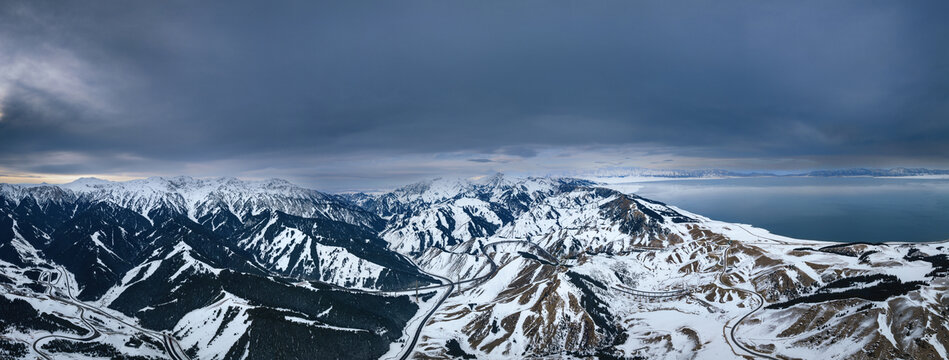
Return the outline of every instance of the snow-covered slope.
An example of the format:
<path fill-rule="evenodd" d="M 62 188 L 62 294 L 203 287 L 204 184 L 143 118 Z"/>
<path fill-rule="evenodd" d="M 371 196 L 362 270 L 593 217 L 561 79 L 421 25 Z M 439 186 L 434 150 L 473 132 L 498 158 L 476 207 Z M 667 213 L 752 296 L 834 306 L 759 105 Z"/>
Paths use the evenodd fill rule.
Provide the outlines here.
<path fill-rule="evenodd" d="M 461 199 L 476 199 L 495 204 L 499 204 L 509 209 L 523 209 L 533 200 L 570 187 L 592 185 L 592 182 L 565 178 L 512 178 L 499 174 L 477 179 L 451 178 L 439 178 L 408 185 L 387 193 L 377 195 L 357 194 L 348 196 L 355 203 L 384 217 L 409 214 L 424 210 L 434 205 Z"/>
<path fill-rule="evenodd" d="M 592 184 L 581 180 L 544 178 L 511 178 L 498 174 L 493 176 L 476 180 L 464 179 L 437 179 L 400 188 L 392 192 L 361 200 L 362 205 L 389 220 L 381 236 L 388 241 L 392 249 L 404 254 L 417 256 L 430 247 L 446 248 L 474 238 L 490 236 L 538 202 L 548 197 Z"/>
<path fill-rule="evenodd" d="M 385 251 L 385 243 L 377 238 L 375 234 L 362 228 L 343 223 L 336 223 L 293 217 L 289 215 L 267 212 L 262 215 L 259 222 L 238 235 L 237 245 L 270 270 L 290 277 L 320 281 L 348 288 L 371 289 L 398 287 L 402 284 L 389 284 L 390 269 L 381 264 L 387 264 L 400 271 L 409 273 L 414 270 L 410 264 Z M 426 279 L 422 283 L 432 283 L 434 279 Z"/>
<path fill-rule="evenodd" d="M 719 222 L 669 205 L 572 179 L 495 177 L 479 179 L 438 179 L 407 186 L 386 194 L 337 196 L 300 188 L 281 181 L 246 182 L 229 179 L 153 178 L 122 183 L 86 179 L 62 186 L 0 185 L 0 284 L 8 291 L 5 299 L 21 298 L 32 306 L 12 305 L 30 315 L 25 321 L 13 313 L 0 311 L 0 350 L 11 348 L 21 352 L 0 355 L 18 358 L 39 356 L 26 344 L 43 330 L 58 336 L 73 336 L 89 326 L 100 332 L 99 339 L 122 354 L 161 355 L 173 352 L 204 359 L 342 358 L 607 358 L 733 358 L 946 359 L 949 352 L 949 243 L 840 244 L 785 238 L 748 225 Z M 49 296 L 41 279 L 54 269 L 70 281 L 69 289 L 85 301 Z M 79 313 L 82 304 L 112 315 L 100 323 Z M 149 346 L 125 339 L 139 333 L 165 339 Z M 74 356 L 84 350 L 80 341 L 59 349 Z"/>
<path fill-rule="evenodd" d="M 0 195 L 17 202 L 29 195 L 40 203 L 77 198 L 89 202 L 110 202 L 141 214 L 148 219 L 153 212 L 164 208 L 185 215 L 194 220 L 225 209 L 239 218 L 258 214 L 265 210 L 282 212 L 303 217 L 320 217 L 374 228 L 381 224 L 379 219 L 336 196 L 297 186 L 284 180 L 248 181 L 231 178 L 198 179 L 189 177 L 151 177 L 151 178 L 121 182 L 114 182 L 93 178 L 82 178 L 70 183 L 61 185 L 0 185 Z"/>
<path fill-rule="evenodd" d="M 498 264 L 497 273 L 478 286 L 466 287 L 447 300 L 424 333 L 421 353 L 435 357 L 458 352 L 486 358 L 583 356 L 665 358 L 736 358 L 740 357 L 839 358 L 945 358 L 949 340 L 945 309 L 949 302 L 949 250 L 946 243 L 853 245 L 787 239 L 746 225 L 722 223 L 655 202 L 606 190 L 579 189 L 547 198 L 487 238 L 472 239 Z M 448 250 L 471 252 L 464 244 Z"/>
<path fill-rule="evenodd" d="M 227 179 L 202 180 L 182 177 L 145 179 L 119 183 L 86 178 L 64 186 L 0 184 L 0 284 L 18 272 L 37 271 L 55 266 L 70 277 L 77 301 L 153 330 L 157 337 L 154 353 L 143 350 L 132 355 L 177 354 L 175 358 L 262 359 L 280 358 L 291 349 L 308 358 L 354 354 L 360 357 L 377 357 L 387 352 L 418 308 L 407 297 L 385 293 L 378 290 L 430 285 L 438 281 L 420 272 L 411 262 L 386 249 L 386 243 L 376 235 L 384 220 L 339 197 L 301 188 L 281 180 L 250 182 Z M 8 328 L 6 324 L 20 315 L 0 310 L 0 358 L 38 357 L 35 352 L 4 341 L 37 333 L 28 327 Z M 118 357 L 125 347 L 68 341 L 49 351 L 85 356 Z M 43 298 L 39 285 L 27 283 L 10 290 L 29 298 Z M 125 333 L 115 323 L 90 321 L 97 333 Z M 40 328 L 60 332 L 65 339 L 73 321 L 67 316 L 58 330 L 34 320 Z M 181 345 L 170 346 L 177 340 L 166 340 L 158 331 L 174 331 Z M 314 336 L 327 341 L 298 349 L 299 344 L 310 343 Z M 8 345 L 17 352 L 4 353 Z"/>

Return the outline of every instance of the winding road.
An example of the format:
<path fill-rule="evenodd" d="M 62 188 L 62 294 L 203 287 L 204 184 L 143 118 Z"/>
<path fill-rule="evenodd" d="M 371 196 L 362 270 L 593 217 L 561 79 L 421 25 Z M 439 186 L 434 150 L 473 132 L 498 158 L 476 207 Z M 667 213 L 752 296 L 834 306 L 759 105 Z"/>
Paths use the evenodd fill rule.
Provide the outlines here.
<path fill-rule="evenodd" d="M 488 255 L 487 248 L 495 247 L 499 245 L 510 244 L 517 244 L 526 245 L 536 250 L 539 255 L 557 266 L 561 265 L 559 260 L 540 246 L 532 242 L 521 240 L 502 240 L 481 246 L 482 253 L 487 257 L 491 267 L 491 271 L 483 276 L 453 282 L 446 278 L 431 274 L 427 274 L 444 280 L 443 284 L 393 291 L 365 291 L 375 293 L 399 293 L 416 290 L 427 290 L 448 287 L 448 291 L 423 318 L 410 342 L 404 347 L 405 351 L 399 359 L 404 360 L 408 359 L 413 353 L 424 326 L 454 290 L 456 286 L 466 283 L 484 281 L 491 278 L 497 273 L 498 267 L 493 258 Z M 732 286 L 727 288 L 752 296 L 757 300 L 755 308 L 737 319 L 730 328 L 727 322 L 723 329 L 723 334 L 727 334 L 726 339 L 743 351 L 752 356 L 766 359 L 779 360 L 776 357 L 758 352 L 742 344 L 735 336 L 735 331 L 743 321 L 761 309 L 765 302 L 762 296 L 756 292 Z M 617 287 L 616 290 L 632 295 L 637 296 L 656 298 L 663 298 L 683 296 L 690 293 L 691 289 L 683 289 L 667 291 L 649 291 L 634 289 L 626 289 Z M 722 261 L 723 267 L 719 277 L 720 282 L 724 285 L 724 278 L 728 269 L 727 257 L 731 244 L 723 250 Z M 406 257 L 406 261 L 412 261 Z"/>
<path fill-rule="evenodd" d="M 74 298 L 65 269 L 60 268 L 59 272 L 43 272 L 40 279 L 48 285 L 47 295 L 52 299 L 71 304 L 79 308 L 81 321 L 91 334 L 80 338 L 58 335 L 49 335 L 36 339 L 33 343 L 33 349 L 45 359 L 52 360 L 50 355 L 40 350 L 40 342 L 50 338 L 59 338 L 76 341 L 89 341 L 101 336 L 100 332 L 86 320 L 85 315 L 86 310 L 109 318 L 138 331 L 161 342 L 165 352 L 172 360 L 191 360 L 174 337 L 168 333 L 151 331 L 129 323 L 102 310 L 85 304 Z M 358 293 L 399 295 L 410 291 L 427 290 L 433 290 L 448 287 L 447 291 L 421 319 L 414 333 L 404 347 L 402 353 L 397 359 L 406 360 L 412 355 L 420 337 L 425 325 L 451 295 L 458 286 L 470 283 L 479 283 L 489 279 L 496 275 L 499 268 L 493 257 L 489 255 L 489 249 L 495 248 L 502 245 L 525 245 L 533 250 L 539 259 L 555 266 L 562 266 L 560 260 L 538 244 L 524 240 L 502 240 L 480 245 L 481 252 L 487 259 L 491 270 L 483 275 L 468 279 L 453 281 L 445 277 L 421 271 L 425 274 L 440 280 L 441 284 L 395 290 L 366 290 L 339 288 L 341 290 Z M 54 282 L 50 282 L 53 274 L 57 275 L 56 282 L 65 277 L 67 299 L 52 294 Z M 678 296 L 689 291 L 652 292 L 618 289 L 642 296 L 653 296 L 657 297 Z M 415 264 L 411 259 L 399 254 L 408 262 Z"/>
<path fill-rule="evenodd" d="M 52 338 L 56 338 L 77 341 L 89 341 L 101 336 L 101 333 L 85 319 L 85 309 L 80 307 L 80 320 L 87 328 L 89 335 L 79 338 L 53 334 L 44 336 L 37 339 L 33 342 L 32 347 L 35 352 L 46 359 L 50 360 L 54 359 L 49 354 L 41 350 L 38 344 L 44 340 Z"/>
<path fill-rule="evenodd" d="M 533 249 L 537 250 L 541 257 L 549 259 L 552 264 L 559 266 L 560 262 L 548 252 L 537 244 L 523 240 L 502 240 L 483 245 L 480 248 L 483 255 L 487 257 L 491 269 L 487 274 L 474 278 L 456 281 L 452 281 L 444 277 L 425 272 L 428 275 L 439 278 L 444 282 L 440 285 L 436 285 L 392 291 L 366 291 L 374 293 L 403 293 L 407 291 L 437 289 L 435 288 L 448 287 L 448 291 L 445 294 L 432 308 L 429 312 L 424 315 L 411 340 L 403 348 L 404 353 L 398 358 L 401 360 L 406 360 L 412 355 L 425 325 L 438 309 L 451 294 L 456 287 L 466 283 L 479 282 L 487 280 L 496 275 L 498 269 L 498 265 L 491 256 L 488 256 L 487 248 L 507 244 L 525 244 Z M 412 260 L 400 254 L 406 261 L 415 264 Z"/>
<path fill-rule="evenodd" d="M 100 332 L 85 319 L 85 311 L 88 310 L 94 313 L 111 319 L 162 342 L 165 351 L 172 360 L 190 360 L 190 357 L 182 350 L 180 345 L 177 340 L 169 334 L 148 330 L 127 322 L 100 309 L 86 304 L 76 299 L 72 294 L 66 270 L 61 265 L 59 271 L 45 271 L 40 275 L 40 279 L 47 284 L 47 296 L 51 299 L 70 304 L 80 309 L 80 320 L 92 334 L 81 338 L 58 335 L 49 335 L 38 338 L 33 342 L 32 346 L 35 351 L 46 359 L 52 360 L 52 357 L 40 350 L 39 342 L 49 338 L 59 338 L 76 341 L 89 341 L 102 335 Z M 67 297 L 63 298 L 53 294 L 54 285 L 58 284 L 60 279 L 64 279 Z M 56 274 L 56 281 L 51 283 L 52 274 Z"/>
<path fill-rule="evenodd" d="M 86 327 L 88 335 L 80 338 L 68 336 L 52 334 L 41 337 L 37 339 L 32 343 L 32 347 L 35 352 L 44 358 L 50 360 L 54 359 L 49 354 L 41 350 L 39 343 L 47 339 L 56 338 L 77 341 L 89 341 L 101 336 L 100 332 L 85 319 L 85 307 L 79 307 L 79 318 L 82 324 Z M 57 298 L 52 292 L 54 284 L 58 282 L 64 276 L 60 273 L 55 273 L 57 274 L 55 283 L 51 280 L 54 273 L 53 271 L 43 271 L 40 275 L 38 281 L 47 284 L 46 295 L 52 299 Z M 66 280 L 67 291 L 69 291 L 68 283 L 68 279 Z M 71 293 L 68 294 L 71 298 Z"/>
<path fill-rule="evenodd" d="M 757 299 L 757 306 L 749 312 L 742 316 L 733 324 L 729 331 L 727 321 L 723 329 L 723 334 L 727 333 L 726 341 L 730 338 L 731 343 L 740 349 L 754 357 L 758 357 L 767 359 L 778 360 L 778 358 L 752 350 L 741 343 L 735 336 L 735 331 L 745 319 L 761 309 L 765 302 L 762 296 L 756 292 L 751 291 L 732 286 L 729 289 L 750 295 Z M 724 249 L 722 259 L 723 268 L 719 276 L 719 281 L 724 285 L 724 277 L 728 269 L 727 256 L 728 252 L 731 247 L 731 242 L 729 246 Z"/>
<path fill-rule="evenodd" d="M 422 319 L 412 339 L 402 350 L 405 351 L 399 359 L 406 360 L 414 353 L 414 349 L 425 325 L 438 309 L 454 290 L 455 286 L 467 283 L 486 281 L 496 275 L 499 266 L 489 254 L 487 249 L 508 244 L 526 245 L 532 249 L 536 250 L 537 254 L 554 266 L 562 266 L 560 260 L 538 244 L 524 240 L 501 240 L 480 246 L 482 254 L 488 258 L 491 269 L 487 274 L 477 277 L 453 282 L 443 277 L 428 273 L 428 275 L 438 277 L 446 281 L 439 285 L 435 285 L 395 291 L 366 291 L 376 293 L 402 293 L 408 291 L 434 289 L 444 287 L 449 287 L 448 291 Z M 617 290 L 637 296 L 660 298 L 683 296 L 689 294 L 692 290 L 686 289 L 667 291 L 647 291 L 632 289 L 625 289 L 617 288 Z M 405 258 L 409 262 L 414 263 L 411 259 Z"/>

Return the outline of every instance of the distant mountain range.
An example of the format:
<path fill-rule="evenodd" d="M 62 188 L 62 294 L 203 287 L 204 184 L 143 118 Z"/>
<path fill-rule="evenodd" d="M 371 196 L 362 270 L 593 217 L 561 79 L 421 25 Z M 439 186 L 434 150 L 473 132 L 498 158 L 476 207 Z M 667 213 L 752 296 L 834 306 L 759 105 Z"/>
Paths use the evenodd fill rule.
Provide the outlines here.
<path fill-rule="evenodd" d="M 881 177 L 899 177 L 937 175 L 949 175 L 949 170 L 918 168 L 892 168 L 888 169 L 858 168 L 822 170 L 776 174 L 768 172 L 745 172 L 716 169 L 692 170 L 676 170 L 654 169 L 623 167 L 611 167 L 588 171 L 567 172 L 560 175 L 591 179 L 600 178 L 718 178 L 741 177 L 799 177 L 803 176 L 816 177 L 851 177 L 858 176 Z"/>
<path fill-rule="evenodd" d="M 497 175 L 476 180 L 443 178 L 407 185 L 387 193 L 334 195 L 300 187 L 283 180 L 247 181 L 230 178 L 157 177 L 120 183 L 88 178 L 64 185 L 0 185 L 0 359 L 108 358 L 117 359 L 257 359 L 636 358 L 881 358 L 946 359 L 949 347 L 946 307 L 949 303 L 949 249 L 945 243 L 842 244 L 789 239 L 750 226 L 716 221 L 655 201 L 597 186 L 593 181 L 570 178 L 515 178 Z"/>
<path fill-rule="evenodd" d="M 863 176 L 886 177 L 920 176 L 931 175 L 945 175 L 949 174 L 949 170 L 944 170 L 920 168 L 901 168 L 879 169 L 851 168 L 853 169 L 831 170 L 823 170 L 813 171 L 803 174 L 795 175 L 799 176 L 832 177 L 839 176 Z"/>

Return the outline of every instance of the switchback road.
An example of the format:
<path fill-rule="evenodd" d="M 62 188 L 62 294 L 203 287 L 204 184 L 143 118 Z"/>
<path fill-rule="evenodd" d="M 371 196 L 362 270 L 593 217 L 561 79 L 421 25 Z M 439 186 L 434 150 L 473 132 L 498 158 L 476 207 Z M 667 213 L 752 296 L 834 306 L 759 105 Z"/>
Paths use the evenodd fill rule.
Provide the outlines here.
<path fill-rule="evenodd" d="M 57 338 L 76 341 L 89 341 L 101 336 L 100 332 L 85 319 L 85 307 L 79 307 L 79 318 L 82 324 L 86 327 L 88 335 L 80 338 L 53 334 L 44 336 L 37 339 L 32 343 L 32 347 L 35 352 L 47 360 L 53 359 L 49 354 L 41 350 L 39 344 L 46 339 Z M 51 280 L 54 272 L 48 271 L 43 271 L 39 277 L 39 281 L 45 283 L 47 287 L 46 292 L 49 297 L 53 298 L 52 292 L 54 284 Z M 61 272 L 56 278 L 56 284 L 63 275 Z M 67 292 L 68 290 L 68 279 L 66 280 Z M 71 297 L 71 292 L 69 296 Z"/>
<path fill-rule="evenodd" d="M 99 331 L 86 320 L 85 313 L 87 310 L 99 315 L 109 318 L 153 338 L 162 342 L 165 351 L 172 360 L 190 360 L 190 357 L 182 350 L 180 345 L 174 337 L 168 334 L 148 330 L 127 322 L 122 319 L 96 307 L 88 305 L 76 299 L 72 294 L 66 270 L 60 266 L 60 271 L 55 271 L 45 272 L 41 275 L 41 279 L 45 279 L 48 287 L 47 294 L 51 299 L 70 304 L 79 308 L 80 312 L 80 321 L 92 332 L 88 336 L 81 338 L 75 338 L 66 336 L 54 335 L 48 335 L 35 340 L 33 344 L 33 349 L 42 356 L 47 359 L 52 359 L 39 349 L 38 343 L 48 338 L 60 338 L 77 341 L 89 341 L 101 335 Z M 66 298 L 59 297 L 53 293 L 53 286 L 59 283 L 60 278 L 64 282 Z M 53 274 L 56 274 L 56 282 L 49 282 Z"/>
<path fill-rule="evenodd" d="M 762 296 L 756 292 L 732 286 L 729 289 L 750 295 L 757 299 L 757 306 L 749 312 L 741 317 L 728 330 L 728 322 L 723 328 L 723 333 L 727 333 L 728 337 L 726 339 L 730 338 L 731 343 L 738 347 L 740 349 L 754 357 L 757 357 L 774 360 L 778 360 L 777 358 L 772 356 L 755 351 L 743 345 L 735 336 L 735 331 L 744 320 L 762 308 L 765 302 Z M 728 266 L 727 254 L 731 247 L 731 243 L 724 249 L 722 259 L 723 269 L 719 276 L 719 280 L 725 287 L 724 277 L 726 274 Z"/>

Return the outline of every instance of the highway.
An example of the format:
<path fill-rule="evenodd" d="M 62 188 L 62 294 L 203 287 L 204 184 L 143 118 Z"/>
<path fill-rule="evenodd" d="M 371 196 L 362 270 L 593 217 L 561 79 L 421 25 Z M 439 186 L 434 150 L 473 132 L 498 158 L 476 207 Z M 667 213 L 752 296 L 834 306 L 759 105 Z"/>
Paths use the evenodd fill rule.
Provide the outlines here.
<path fill-rule="evenodd" d="M 412 339 L 405 347 L 406 351 L 401 355 L 400 360 L 407 360 L 411 355 L 425 324 L 454 290 L 456 286 L 467 283 L 484 281 L 491 278 L 496 274 L 498 267 L 493 258 L 489 256 L 487 249 L 506 244 L 519 244 L 526 245 L 536 250 L 539 256 L 549 260 L 552 264 L 560 265 L 559 260 L 537 244 L 521 240 L 503 240 L 486 244 L 481 247 L 482 252 L 488 259 L 492 268 L 488 274 L 478 277 L 453 282 L 442 277 L 438 277 L 446 281 L 439 285 L 426 286 L 417 288 L 419 290 L 429 290 L 444 287 L 450 287 L 448 291 L 423 318 Z M 728 335 L 726 339 L 743 351 L 754 357 L 777 360 L 775 357 L 755 351 L 743 345 L 735 336 L 735 330 L 743 321 L 761 309 L 765 303 L 763 297 L 755 292 L 731 286 L 730 289 L 750 295 L 758 300 L 756 307 L 739 318 L 730 329 L 727 323 L 723 329 L 723 333 Z M 615 290 L 639 297 L 655 298 L 659 299 L 685 296 L 691 293 L 693 289 L 678 289 L 666 291 L 651 291 L 628 288 L 615 287 Z M 723 268 L 719 276 L 721 281 L 728 270 L 727 255 L 731 245 L 724 249 L 722 259 Z M 366 291 L 377 293 L 399 293 L 416 289 L 406 289 L 395 291 Z"/>
<path fill-rule="evenodd" d="M 655 299 L 672 298 L 680 297 L 688 295 L 692 292 L 692 289 L 678 289 L 666 291 L 649 291 L 617 286 L 614 289 L 621 292 L 638 297 L 653 298 Z"/>
<path fill-rule="evenodd" d="M 803 246 L 812 245 L 814 242 L 795 242 L 784 240 L 777 239 L 763 236 L 753 233 L 743 226 L 739 225 L 735 225 L 747 233 L 760 239 L 764 239 L 773 241 L 780 244 L 787 245 L 796 245 Z M 767 244 L 769 243 L 763 242 L 742 242 L 745 244 Z"/>
<path fill-rule="evenodd" d="M 85 319 L 85 308 L 79 308 L 80 312 L 80 319 L 83 325 L 87 326 L 87 331 L 89 335 L 79 338 L 53 334 L 44 336 L 37 339 L 33 342 L 32 347 L 35 352 L 46 359 L 50 360 L 54 359 L 49 354 L 41 350 L 38 344 L 44 340 L 52 338 L 57 338 L 78 341 L 89 341 L 98 337 L 102 334 Z"/>
<path fill-rule="evenodd" d="M 190 359 L 188 355 L 181 349 L 180 345 L 177 341 L 172 335 L 163 333 L 162 342 L 166 349 L 166 353 L 174 360 L 186 360 Z"/>
<path fill-rule="evenodd" d="M 110 318 L 157 340 L 161 340 L 165 353 L 173 360 L 190 360 L 175 338 L 170 334 L 148 330 L 129 323 L 98 308 L 84 304 L 73 296 L 66 271 L 61 266 L 59 272 L 45 272 L 40 275 L 48 284 L 47 295 L 52 299 L 71 304 L 79 308 L 81 322 L 90 330 L 90 335 L 80 338 L 57 335 L 47 335 L 34 341 L 33 347 L 36 352 L 47 359 L 52 359 L 49 355 L 41 351 L 39 343 L 44 340 L 51 338 L 60 338 L 77 341 L 89 341 L 102 335 L 99 331 L 85 320 L 85 310 Z M 559 260 L 537 244 L 523 240 L 503 240 L 481 245 L 481 251 L 489 262 L 490 270 L 487 274 L 469 279 L 454 281 L 439 275 L 423 272 L 428 275 L 441 280 L 442 284 L 396 290 L 362 290 L 339 288 L 339 290 L 360 293 L 401 295 L 407 292 L 416 291 L 433 290 L 448 287 L 447 291 L 438 301 L 422 318 L 411 339 L 404 347 L 400 360 L 408 359 L 412 355 L 420 337 L 425 325 L 455 290 L 459 286 L 470 283 L 478 283 L 488 280 L 497 274 L 498 266 L 492 256 L 488 255 L 488 249 L 510 244 L 525 245 L 534 250 L 538 258 L 542 258 L 555 266 L 562 265 Z M 65 277 L 66 294 L 68 298 L 59 297 L 53 294 L 53 283 L 48 281 L 54 273 L 57 275 L 56 282 Z M 400 254 L 406 260 L 414 264 L 412 260 Z M 217 303 L 223 303 L 223 299 Z"/>
<path fill-rule="evenodd" d="M 166 354 L 173 360 L 190 360 L 173 335 L 163 332 L 156 332 L 138 327 L 95 307 L 87 305 L 74 298 L 66 271 L 61 266 L 59 271 L 44 271 L 40 276 L 39 281 L 47 285 L 46 294 L 49 298 L 71 304 L 80 309 L 80 320 L 89 333 L 83 337 L 74 337 L 51 334 L 36 339 L 32 345 L 35 352 L 47 360 L 53 359 L 49 354 L 41 350 L 41 342 L 51 338 L 58 338 L 76 341 L 89 341 L 101 336 L 100 331 L 87 321 L 85 314 L 86 310 L 112 319 L 155 339 L 160 340 Z M 556 266 L 561 266 L 559 259 L 537 244 L 523 240 L 503 240 L 481 245 L 481 252 L 488 260 L 491 270 L 484 275 L 468 279 L 453 281 L 445 277 L 421 271 L 440 280 L 442 284 L 395 290 L 362 290 L 339 288 L 346 291 L 362 293 L 401 295 L 407 292 L 433 290 L 447 287 L 447 290 L 421 319 L 410 339 L 405 345 L 398 359 L 406 360 L 413 354 L 426 324 L 456 289 L 463 284 L 474 283 L 478 284 L 495 276 L 499 267 L 488 251 L 502 245 L 526 245 L 541 259 L 548 261 Z M 727 322 L 723 329 L 727 339 L 738 348 L 751 356 L 777 360 L 775 357 L 752 350 L 741 343 L 735 336 L 735 331 L 743 321 L 761 309 L 765 303 L 763 298 L 759 293 L 731 286 L 730 289 L 747 294 L 757 300 L 755 308 L 737 319 L 731 327 Z M 649 291 L 615 286 L 615 290 L 638 297 L 655 298 L 667 298 L 684 296 L 691 293 L 692 289 L 679 289 L 667 291 Z M 722 284 L 728 269 L 727 258 L 731 245 L 723 250 L 722 261 L 723 266 L 719 277 Z M 61 298 L 54 293 L 55 287 L 64 278 L 67 298 Z M 406 260 L 413 264 L 412 260 L 400 254 Z M 56 274 L 56 281 L 52 280 Z"/>
<path fill-rule="evenodd" d="M 96 314 L 109 318 L 162 342 L 166 354 L 173 360 L 190 360 L 190 357 L 182 350 L 180 345 L 174 337 L 168 334 L 148 330 L 127 322 L 120 318 L 112 315 L 96 307 L 90 306 L 76 299 L 72 294 L 66 270 L 61 265 L 59 271 L 42 272 L 40 279 L 46 279 L 47 289 L 47 295 L 52 299 L 70 304 L 79 308 L 80 312 L 80 320 L 92 333 L 84 338 L 75 338 L 66 336 L 54 335 L 48 335 L 35 340 L 33 344 L 33 349 L 42 356 L 47 359 L 53 359 L 40 350 L 39 342 L 48 338 L 60 338 L 77 341 L 88 341 L 96 338 L 102 334 L 85 319 L 85 311 L 88 310 Z M 60 279 L 64 279 L 67 298 L 63 298 L 53 294 L 54 285 L 58 284 Z M 49 280 L 55 272 L 56 276 L 56 282 L 50 282 Z"/>
<path fill-rule="evenodd" d="M 403 353 L 399 360 L 407 360 L 413 352 L 425 324 L 449 296 L 456 286 L 466 283 L 483 281 L 491 278 L 496 274 L 498 267 L 493 258 L 488 255 L 487 248 L 495 247 L 499 245 L 510 244 L 523 244 L 535 249 L 540 256 L 559 266 L 560 264 L 557 258 L 535 243 L 519 240 L 504 240 L 482 245 L 481 250 L 490 262 L 491 270 L 488 274 L 479 277 L 453 282 L 443 277 L 439 277 L 447 281 L 440 285 L 434 285 L 416 288 L 420 290 L 429 290 L 449 286 L 449 290 L 423 318 L 412 339 L 404 349 L 408 350 Z M 755 351 L 743 345 L 735 336 L 735 330 L 743 321 L 761 309 L 765 303 L 763 297 L 755 292 L 735 287 L 729 288 L 749 295 L 757 299 L 757 306 L 749 312 L 740 317 L 730 329 L 727 323 L 723 329 L 723 333 L 728 335 L 726 339 L 743 351 L 754 357 L 776 360 L 779 360 L 775 357 Z M 614 287 L 615 290 L 639 297 L 656 298 L 666 298 L 686 296 L 691 293 L 693 289 L 678 289 L 666 291 L 650 291 L 628 288 Z M 728 270 L 727 255 L 731 245 L 724 249 L 722 259 L 723 268 L 719 276 L 721 281 Z M 395 291 L 366 291 L 376 293 L 399 293 L 416 289 L 406 289 Z"/>
<path fill-rule="evenodd" d="M 411 340 L 403 350 L 404 352 L 400 358 L 400 360 L 406 360 L 413 353 L 418 340 L 425 325 L 438 309 L 451 294 L 454 290 L 456 284 L 449 281 L 449 279 L 432 274 L 429 275 L 439 277 L 448 283 L 448 289 L 445 293 L 425 316 L 421 320 Z"/>
<path fill-rule="evenodd" d="M 101 336 L 100 332 L 85 319 L 85 307 L 79 307 L 80 315 L 79 317 L 82 324 L 86 327 L 88 335 L 80 338 L 53 334 L 44 336 L 37 339 L 32 343 L 32 347 L 35 352 L 44 358 L 50 360 L 54 359 L 49 354 L 41 350 L 39 343 L 47 339 L 56 338 L 77 341 L 89 341 Z M 51 298 L 56 298 L 52 293 L 54 284 L 59 282 L 60 279 L 64 277 L 62 274 L 57 274 L 55 283 L 51 279 L 54 272 L 50 271 L 43 271 L 40 275 L 38 281 L 47 284 L 46 295 Z M 66 281 L 68 292 L 68 278 Z"/>
<path fill-rule="evenodd" d="M 723 334 L 727 333 L 726 341 L 730 338 L 730 342 L 740 349 L 754 357 L 757 357 L 774 360 L 778 360 L 777 358 L 772 356 L 755 351 L 743 345 L 735 336 L 735 331 L 744 320 L 762 308 L 765 302 L 762 296 L 756 292 L 751 291 L 731 286 L 729 289 L 744 293 L 752 296 L 757 299 L 757 306 L 749 312 L 741 317 L 728 330 L 728 324 L 727 322 L 723 328 Z M 723 268 L 718 278 L 724 287 L 725 284 L 723 279 L 726 274 L 728 265 L 727 262 L 727 253 L 731 247 L 731 243 L 724 250 L 722 260 Z"/>
<path fill-rule="evenodd" d="M 552 260 L 550 262 L 559 266 L 559 261 L 540 246 L 531 242 L 520 240 L 504 240 L 491 243 L 481 246 L 482 254 L 487 257 L 491 270 L 485 275 L 473 278 L 453 282 L 449 279 L 426 272 L 428 275 L 439 278 L 444 281 L 441 285 L 437 285 L 393 291 L 365 291 L 375 293 L 403 293 L 407 291 L 422 290 L 429 290 L 448 286 L 448 290 L 445 294 L 422 319 L 411 340 L 403 348 L 403 353 L 399 359 L 404 360 L 408 359 L 414 352 L 415 347 L 425 325 L 438 309 L 451 294 L 457 286 L 462 284 L 485 281 L 496 275 L 498 268 L 497 264 L 492 257 L 488 255 L 486 248 L 507 244 L 525 244 L 534 249 L 536 249 L 541 256 Z M 406 260 L 413 264 L 415 264 L 412 260 L 400 254 Z"/>
<path fill-rule="evenodd" d="M 448 291 L 423 318 L 412 339 L 403 349 L 404 353 L 399 359 L 406 360 L 411 356 L 423 329 L 425 324 L 451 294 L 457 286 L 468 283 L 477 283 L 487 280 L 496 275 L 498 267 L 493 258 L 488 255 L 488 248 L 493 248 L 502 245 L 512 244 L 525 245 L 536 251 L 540 258 L 544 258 L 555 266 L 561 266 L 559 259 L 551 254 L 545 249 L 535 243 L 523 240 L 501 240 L 481 246 L 481 251 L 487 258 L 492 270 L 482 276 L 453 282 L 437 275 L 426 273 L 431 276 L 439 277 L 445 281 L 440 285 L 435 285 L 395 291 L 365 291 L 375 293 L 403 293 L 407 291 L 436 289 L 443 287 L 449 287 Z M 668 291 L 650 291 L 616 288 L 618 290 L 636 296 L 659 298 L 678 297 L 690 294 L 692 289 L 680 289 Z M 414 264 L 412 260 L 403 256 L 408 261 Z"/>
<path fill-rule="evenodd" d="M 364 290 L 339 287 L 333 287 L 339 290 L 357 293 L 380 294 L 400 295 L 404 293 L 416 291 L 433 290 L 455 285 L 459 285 L 487 280 L 492 277 L 496 273 L 498 266 L 490 256 L 486 256 L 492 269 L 487 274 L 473 278 L 455 281 L 422 271 L 427 275 L 440 278 L 444 280 L 441 284 L 407 288 L 395 290 Z M 555 266 L 560 266 L 561 264 L 558 260 L 538 245 L 527 241 L 511 240 L 505 240 L 486 244 L 481 247 L 483 253 L 487 255 L 486 248 L 492 247 L 505 244 L 525 244 L 539 251 L 541 256 L 547 258 Z M 401 254 L 397 254 L 413 264 L 415 262 Z"/>
<path fill-rule="evenodd" d="M 499 245 L 510 244 L 520 244 L 527 245 L 532 248 L 538 251 L 542 258 L 543 256 L 549 262 L 559 267 L 560 263 L 558 258 L 549 253 L 546 249 L 532 242 L 527 241 L 523 240 L 503 240 L 490 243 L 486 245 L 482 246 L 482 252 L 484 252 L 484 248 L 489 247 L 495 247 Z"/>

